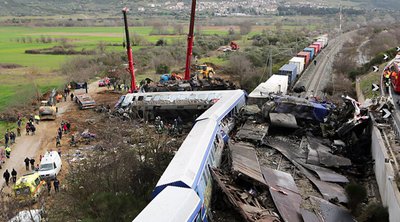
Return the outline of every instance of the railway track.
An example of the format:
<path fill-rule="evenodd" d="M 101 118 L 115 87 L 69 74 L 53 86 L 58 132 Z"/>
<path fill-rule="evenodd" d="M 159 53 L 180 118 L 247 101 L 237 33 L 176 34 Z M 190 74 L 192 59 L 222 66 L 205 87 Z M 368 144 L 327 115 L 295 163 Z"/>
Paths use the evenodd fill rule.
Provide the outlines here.
<path fill-rule="evenodd" d="M 331 40 L 328 47 L 321 51 L 321 54 L 317 58 L 317 64 L 315 67 L 312 63 L 309 69 L 303 73 L 303 74 L 296 83 L 296 87 L 299 86 L 305 86 L 306 92 L 302 94 L 303 97 L 312 96 L 310 95 L 322 97 L 323 95 L 322 90 L 332 77 L 332 66 L 333 60 L 335 55 L 338 54 L 344 43 L 346 41 L 351 37 L 353 32 L 343 34 L 341 37 L 337 37 Z"/>

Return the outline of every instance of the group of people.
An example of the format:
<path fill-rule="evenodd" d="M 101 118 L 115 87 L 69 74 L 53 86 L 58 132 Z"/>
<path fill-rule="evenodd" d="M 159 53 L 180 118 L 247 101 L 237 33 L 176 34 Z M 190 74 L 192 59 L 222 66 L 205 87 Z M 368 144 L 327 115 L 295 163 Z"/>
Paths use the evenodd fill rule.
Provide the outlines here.
<path fill-rule="evenodd" d="M 4 136 L 5 142 L 5 146 L 6 148 L 13 144 L 14 142 L 15 144 L 15 140 L 17 135 L 12 131 L 8 129 L 5 134 Z"/>
<path fill-rule="evenodd" d="M 13 131 L 9 129 L 8 128 L 4 136 L 4 140 L 5 146 L 4 150 L 0 150 L 0 168 L 3 163 L 5 163 L 5 158 L 10 158 L 11 154 L 11 145 L 15 143 L 16 137 L 21 135 L 20 131 L 22 123 L 22 118 L 21 114 L 18 114 L 17 127 L 17 134 Z M 31 131 L 33 136 L 34 132 L 35 134 L 36 128 L 34 125 L 34 121 L 38 124 L 38 120 L 35 120 L 35 118 L 31 114 L 26 125 L 27 134 L 28 136 Z M 12 181 L 15 182 L 17 173 L 14 168 L 10 174 L 7 169 L 3 174 L 3 178 L 6 180 L 6 184 L 8 185 L 11 174 Z M 32 170 L 34 170 L 34 164 L 35 160 L 27 158 L 28 160 L 28 164 L 27 171 L 29 168 L 29 163 L 33 164 L 32 165 Z"/>
<path fill-rule="evenodd" d="M 36 169 L 35 166 L 35 159 L 33 158 L 29 159 L 27 156 L 24 161 L 27 172 L 29 169 L 29 165 L 31 165 L 31 170 L 37 170 L 35 171 L 39 170 L 37 165 Z"/>
<path fill-rule="evenodd" d="M 174 119 L 172 124 L 169 124 L 165 125 L 160 116 L 157 116 L 155 119 L 155 124 L 156 132 L 160 134 L 162 134 L 164 130 L 165 129 L 166 129 L 169 135 L 175 135 L 182 134 L 183 130 L 182 123 L 183 123 L 182 119 L 178 116 L 178 117 Z"/>
<path fill-rule="evenodd" d="M 16 181 L 17 176 L 17 172 L 13 167 L 13 171 L 12 169 L 11 175 L 8 170 L 7 168 L 6 170 L 3 174 L 3 179 L 4 177 L 7 186 L 9 186 L 9 181 L 11 176 L 12 180 L 12 182 L 15 183 Z"/>
<path fill-rule="evenodd" d="M 56 176 L 54 180 L 53 179 L 53 184 L 55 192 L 59 192 L 59 188 L 60 182 L 57 178 Z M 52 181 L 46 181 L 47 185 L 48 192 L 50 195 L 52 185 L 51 182 Z"/>
<path fill-rule="evenodd" d="M 26 135 L 30 135 L 31 132 L 31 135 L 35 135 L 36 128 L 34 124 L 35 119 L 34 119 L 33 115 L 31 115 L 28 122 L 27 122 L 25 127 L 26 131 Z M 36 120 L 36 124 L 39 124 L 39 120 Z"/>
<path fill-rule="evenodd" d="M 13 130 L 7 129 L 7 130 L 4 136 L 5 149 L 0 154 L 0 165 L 5 162 L 4 157 L 9 158 L 10 158 L 11 152 L 11 145 L 14 144 L 17 136 L 20 136 L 20 134 L 15 134 Z"/>
<path fill-rule="evenodd" d="M 64 132 L 65 135 L 66 134 L 69 132 L 70 132 L 71 126 L 70 122 L 66 121 L 67 122 L 62 121 L 60 126 L 57 131 L 56 142 L 56 147 L 61 146 L 61 140 Z"/>

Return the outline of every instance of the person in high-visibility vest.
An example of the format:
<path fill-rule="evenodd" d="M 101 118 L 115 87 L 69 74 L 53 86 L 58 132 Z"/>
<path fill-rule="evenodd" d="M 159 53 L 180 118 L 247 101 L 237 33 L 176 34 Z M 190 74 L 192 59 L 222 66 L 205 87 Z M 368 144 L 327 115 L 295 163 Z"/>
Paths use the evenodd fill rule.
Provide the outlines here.
<path fill-rule="evenodd" d="M 6 158 L 10 158 L 11 150 L 10 146 L 9 148 L 8 146 L 6 149 L 5 147 L 5 152 Z"/>

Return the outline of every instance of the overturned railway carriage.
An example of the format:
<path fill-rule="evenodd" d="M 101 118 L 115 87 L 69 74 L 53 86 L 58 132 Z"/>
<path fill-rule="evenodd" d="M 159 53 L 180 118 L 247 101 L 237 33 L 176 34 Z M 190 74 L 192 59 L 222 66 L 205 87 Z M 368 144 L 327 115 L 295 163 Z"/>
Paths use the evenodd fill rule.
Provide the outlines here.
<path fill-rule="evenodd" d="M 194 126 L 177 152 L 158 182 L 153 192 L 153 199 L 150 203 L 137 217 L 134 221 L 153 221 L 155 211 L 158 218 L 164 218 L 160 221 L 208 221 L 207 216 L 210 205 L 212 190 L 212 180 L 210 172 L 210 167 L 219 167 L 223 149 L 228 139 L 228 135 L 234 124 L 234 120 L 233 116 L 245 105 L 246 100 L 244 91 L 240 90 L 232 90 L 230 91 L 214 91 L 211 93 L 220 93 L 221 95 L 218 101 L 202 114 L 198 117 Z M 182 197 L 176 198 L 172 197 L 168 199 L 166 192 L 171 192 L 171 187 L 178 188 L 173 192 L 184 192 L 189 193 L 188 189 L 197 195 L 187 194 L 183 199 L 189 202 L 195 202 L 198 197 L 202 207 L 195 207 L 198 205 L 191 203 L 192 207 L 186 208 L 178 207 L 167 210 L 159 210 L 164 206 L 179 206 L 182 202 Z M 174 92 L 173 94 L 179 94 L 179 92 Z M 190 217 L 186 215 L 195 215 Z"/>

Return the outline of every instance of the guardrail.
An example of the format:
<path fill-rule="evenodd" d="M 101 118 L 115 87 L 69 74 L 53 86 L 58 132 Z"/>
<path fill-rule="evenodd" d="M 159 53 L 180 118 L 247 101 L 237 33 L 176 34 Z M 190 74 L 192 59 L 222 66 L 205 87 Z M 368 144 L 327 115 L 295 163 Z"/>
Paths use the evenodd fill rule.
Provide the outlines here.
<path fill-rule="evenodd" d="M 384 141 L 383 136 L 379 129 L 374 125 L 372 127 L 371 138 L 372 136 L 371 147 L 372 156 L 375 162 L 374 166 L 374 170 L 382 202 L 384 206 L 388 207 L 389 217 L 389 222 L 397 222 L 400 217 L 400 193 L 398 187 L 396 183 L 396 175 L 397 173 L 394 169 Z"/>

